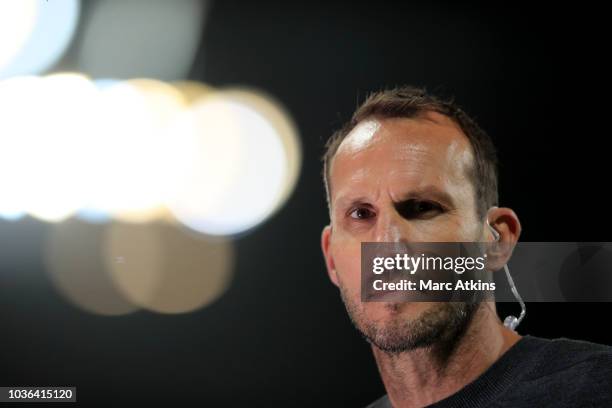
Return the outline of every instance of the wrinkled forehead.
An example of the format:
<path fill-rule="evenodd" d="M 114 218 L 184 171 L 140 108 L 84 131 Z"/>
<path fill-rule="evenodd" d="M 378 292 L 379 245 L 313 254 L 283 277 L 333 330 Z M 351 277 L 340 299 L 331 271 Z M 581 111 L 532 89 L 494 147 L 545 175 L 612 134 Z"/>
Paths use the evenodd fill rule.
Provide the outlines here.
<path fill-rule="evenodd" d="M 336 191 L 389 183 L 401 184 L 404 189 L 421 185 L 436 185 L 441 189 L 471 185 L 470 171 L 473 167 L 473 155 L 470 142 L 457 124 L 446 116 L 435 113 L 429 113 L 414 119 L 401 118 L 383 119 L 373 118 L 360 122 L 347 136 L 339 146 L 330 169 L 330 185 L 332 197 Z"/>

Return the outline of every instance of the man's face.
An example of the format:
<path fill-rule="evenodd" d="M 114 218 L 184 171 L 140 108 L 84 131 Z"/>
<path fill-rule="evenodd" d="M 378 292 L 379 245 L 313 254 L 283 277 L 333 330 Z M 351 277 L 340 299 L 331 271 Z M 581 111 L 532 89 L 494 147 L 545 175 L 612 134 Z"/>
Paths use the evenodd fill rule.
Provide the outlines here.
<path fill-rule="evenodd" d="M 359 331 L 379 348 L 388 351 L 403 351 L 430 344 L 446 335 L 452 335 L 448 330 L 459 330 L 471 317 L 473 309 L 461 303 L 415 302 L 411 303 L 361 302 L 360 254 L 361 242 L 467 242 L 480 240 L 483 233 L 482 221 L 477 216 L 474 187 L 469 172 L 473 164 L 473 155 L 468 139 L 454 122 L 445 116 L 431 112 L 418 119 L 394 118 L 362 121 L 345 139 L 338 149 L 330 169 L 331 228 L 326 227 L 323 234 L 323 247 L 331 279 L 338 286 L 350 316 Z"/>

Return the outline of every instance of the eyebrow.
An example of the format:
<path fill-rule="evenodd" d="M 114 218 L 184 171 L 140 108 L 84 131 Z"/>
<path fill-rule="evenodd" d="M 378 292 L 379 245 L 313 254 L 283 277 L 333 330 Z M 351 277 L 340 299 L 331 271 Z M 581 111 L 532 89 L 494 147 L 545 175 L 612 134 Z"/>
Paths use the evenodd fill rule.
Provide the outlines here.
<path fill-rule="evenodd" d="M 432 198 L 445 204 L 448 206 L 454 206 L 454 200 L 450 194 L 434 186 L 428 186 L 411 191 L 402 196 L 399 202 L 407 201 L 414 199 L 425 199 Z"/>
<path fill-rule="evenodd" d="M 360 196 L 353 198 L 347 195 L 348 196 L 343 196 L 335 200 L 335 207 L 338 208 L 351 207 L 357 204 L 363 203 L 371 200 L 364 196 Z"/>
<path fill-rule="evenodd" d="M 450 207 L 454 207 L 455 202 L 450 194 L 434 186 L 430 185 L 404 193 L 396 203 L 398 203 L 416 199 L 434 199 L 443 203 Z M 371 199 L 363 195 L 352 197 L 348 194 L 335 199 L 335 203 L 338 208 L 348 207 L 370 201 Z"/>

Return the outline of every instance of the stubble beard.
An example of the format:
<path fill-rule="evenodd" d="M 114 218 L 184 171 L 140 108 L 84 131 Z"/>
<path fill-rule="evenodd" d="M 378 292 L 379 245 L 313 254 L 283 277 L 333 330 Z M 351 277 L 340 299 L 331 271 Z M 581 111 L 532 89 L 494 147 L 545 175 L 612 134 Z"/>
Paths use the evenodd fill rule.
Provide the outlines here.
<path fill-rule="evenodd" d="M 384 352 L 393 355 L 422 348 L 430 348 L 436 351 L 440 359 L 445 359 L 452 351 L 462 338 L 470 324 L 480 304 L 480 301 L 468 302 L 445 302 L 435 304 L 413 319 L 407 319 L 399 313 L 393 313 L 399 308 L 399 304 L 389 303 L 384 305 L 392 315 L 386 322 L 375 321 L 367 318 L 362 307 L 367 303 L 357 303 L 349 296 L 346 289 L 340 284 L 341 296 L 353 325 L 368 342 Z"/>

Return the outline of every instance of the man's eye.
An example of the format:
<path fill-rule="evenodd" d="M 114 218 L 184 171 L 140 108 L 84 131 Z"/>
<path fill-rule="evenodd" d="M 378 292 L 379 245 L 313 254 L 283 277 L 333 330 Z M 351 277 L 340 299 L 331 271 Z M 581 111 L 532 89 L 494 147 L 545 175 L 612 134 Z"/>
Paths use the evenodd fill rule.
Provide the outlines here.
<path fill-rule="evenodd" d="M 362 219 L 368 219 L 374 216 L 374 212 L 367 208 L 362 207 L 352 210 L 349 214 L 351 218 L 364 220 Z"/>
<path fill-rule="evenodd" d="M 407 201 L 396 203 L 395 207 L 399 214 L 406 219 L 423 218 L 433 217 L 435 215 L 443 211 L 443 207 L 434 202 L 418 200 L 407 200 Z"/>

